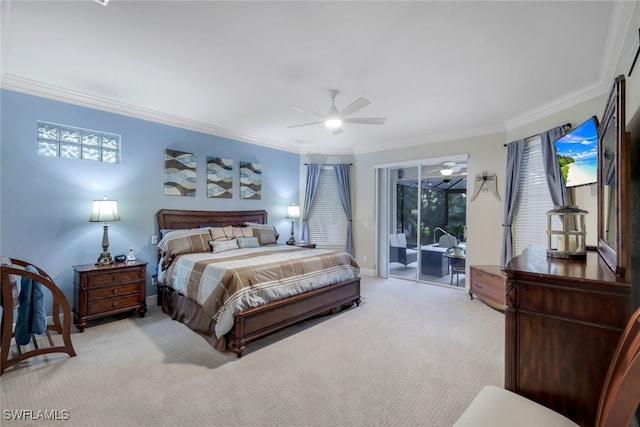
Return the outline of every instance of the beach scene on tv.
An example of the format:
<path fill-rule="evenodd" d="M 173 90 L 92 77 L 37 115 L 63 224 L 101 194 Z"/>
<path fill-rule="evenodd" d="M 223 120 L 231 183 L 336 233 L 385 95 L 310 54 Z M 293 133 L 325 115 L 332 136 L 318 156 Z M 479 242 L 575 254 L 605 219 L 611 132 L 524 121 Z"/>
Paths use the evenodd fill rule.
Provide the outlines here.
<path fill-rule="evenodd" d="M 571 187 L 595 183 L 597 180 L 597 142 L 598 138 L 597 131 L 597 122 L 595 116 L 569 132 L 554 143 L 556 149 L 558 160 L 566 186 Z"/>

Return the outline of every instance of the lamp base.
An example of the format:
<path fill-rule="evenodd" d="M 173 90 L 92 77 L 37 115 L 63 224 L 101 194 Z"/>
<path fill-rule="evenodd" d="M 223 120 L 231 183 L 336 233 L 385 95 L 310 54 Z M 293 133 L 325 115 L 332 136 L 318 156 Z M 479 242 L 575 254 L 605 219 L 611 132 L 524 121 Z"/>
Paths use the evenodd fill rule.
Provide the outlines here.
<path fill-rule="evenodd" d="M 99 256 L 95 264 L 96 265 L 108 265 L 114 263 L 113 259 L 110 253 L 106 251 L 103 251 Z"/>
<path fill-rule="evenodd" d="M 295 220 L 292 220 L 291 223 L 291 236 L 287 242 L 286 243 L 287 245 L 291 245 L 291 246 L 295 245 L 294 230 L 294 226 Z"/>

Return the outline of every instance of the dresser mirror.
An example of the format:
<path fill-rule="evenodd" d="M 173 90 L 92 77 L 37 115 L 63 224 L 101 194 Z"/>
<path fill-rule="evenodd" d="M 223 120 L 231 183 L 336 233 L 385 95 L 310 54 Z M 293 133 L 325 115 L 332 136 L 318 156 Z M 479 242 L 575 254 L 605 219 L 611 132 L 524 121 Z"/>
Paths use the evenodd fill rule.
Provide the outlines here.
<path fill-rule="evenodd" d="M 598 135 L 599 142 L 598 155 L 598 251 L 603 259 L 616 275 L 624 277 L 628 258 L 629 209 L 627 187 L 629 183 L 629 139 L 625 129 L 625 77 L 621 75 L 615 79 L 602 117 Z M 623 234 L 625 229 L 627 233 L 627 237 Z"/>

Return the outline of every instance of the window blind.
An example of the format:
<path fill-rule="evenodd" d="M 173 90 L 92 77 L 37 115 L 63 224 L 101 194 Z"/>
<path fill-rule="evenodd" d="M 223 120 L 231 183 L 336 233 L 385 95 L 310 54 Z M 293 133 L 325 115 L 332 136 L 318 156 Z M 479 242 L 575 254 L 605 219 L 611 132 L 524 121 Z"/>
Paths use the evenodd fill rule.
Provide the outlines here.
<path fill-rule="evenodd" d="M 547 212 L 554 207 L 548 189 L 542 159 L 540 137 L 526 143 L 523 155 L 523 162 L 520 177 L 513 228 L 514 232 L 514 256 L 520 255 L 525 248 L 531 245 L 547 246 Z"/>
<path fill-rule="evenodd" d="M 342 206 L 338 192 L 338 185 L 336 176 L 333 167 L 329 166 L 323 166 L 321 170 L 317 192 L 315 197 L 309 214 L 308 221 L 309 239 L 311 243 L 315 243 L 319 247 L 328 248 L 342 251 L 345 247 L 347 239 L 347 230 L 348 222 Z"/>

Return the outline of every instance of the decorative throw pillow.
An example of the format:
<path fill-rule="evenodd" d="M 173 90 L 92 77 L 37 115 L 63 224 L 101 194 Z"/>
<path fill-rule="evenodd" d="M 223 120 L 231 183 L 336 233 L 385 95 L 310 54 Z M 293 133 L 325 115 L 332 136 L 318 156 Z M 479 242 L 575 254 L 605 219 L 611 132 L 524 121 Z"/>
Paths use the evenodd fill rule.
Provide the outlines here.
<path fill-rule="evenodd" d="M 222 241 L 229 240 L 233 238 L 233 231 L 232 226 L 228 226 L 224 227 L 208 227 L 213 241 Z"/>
<path fill-rule="evenodd" d="M 255 248 L 260 246 L 258 239 L 259 238 L 252 236 L 254 237 L 240 237 L 236 238 L 239 248 Z"/>
<path fill-rule="evenodd" d="M 232 227 L 232 233 L 235 238 L 244 237 L 252 237 L 254 236 L 252 228 L 248 226 L 244 227 Z"/>
<path fill-rule="evenodd" d="M 257 237 L 260 244 L 262 246 L 269 244 L 277 244 L 277 240 L 279 236 L 274 226 L 272 225 L 246 222 L 245 225 L 250 226 L 252 229 L 254 236 Z"/>
<path fill-rule="evenodd" d="M 162 270 L 166 269 L 177 255 L 183 254 L 204 252 L 208 252 L 210 249 L 208 242 L 212 239 L 208 229 L 188 229 L 186 230 L 176 230 L 167 232 L 157 246 L 163 257 Z"/>
<path fill-rule="evenodd" d="M 218 253 L 235 249 L 238 249 L 238 244 L 236 239 L 231 239 L 229 240 L 210 241 L 209 243 L 214 253 Z"/>

